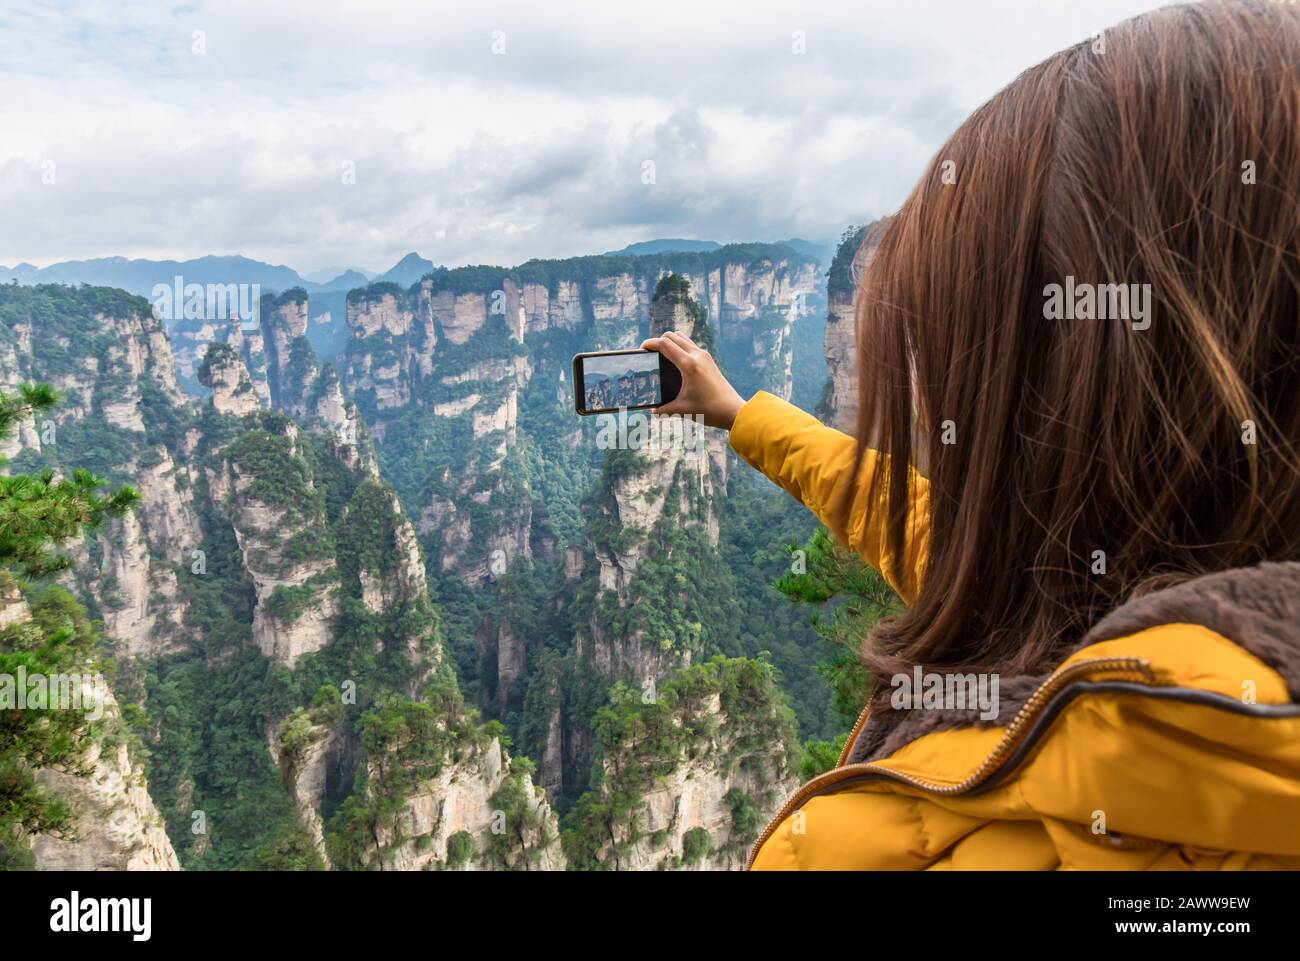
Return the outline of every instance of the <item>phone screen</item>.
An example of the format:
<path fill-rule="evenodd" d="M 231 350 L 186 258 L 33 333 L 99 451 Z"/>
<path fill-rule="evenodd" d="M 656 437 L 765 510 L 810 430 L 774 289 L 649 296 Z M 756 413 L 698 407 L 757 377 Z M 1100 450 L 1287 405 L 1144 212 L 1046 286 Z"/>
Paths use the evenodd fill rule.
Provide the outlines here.
<path fill-rule="evenodd" d="M 612 412 L 621 409 L 656 408 L 674 398 L 680 388 L 680 376 L 676 368 L 656 351 L 630 350 L 579 354 L 574 359 L 574 375 L 578 413 L 586 414 Z"/>

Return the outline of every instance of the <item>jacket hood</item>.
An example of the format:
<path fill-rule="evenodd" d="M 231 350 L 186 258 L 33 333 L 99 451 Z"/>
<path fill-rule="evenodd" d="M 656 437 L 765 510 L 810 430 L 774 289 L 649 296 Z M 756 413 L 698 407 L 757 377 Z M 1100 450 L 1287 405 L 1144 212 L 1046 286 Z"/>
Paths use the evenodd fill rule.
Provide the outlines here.
<path fill-rule="evenodd" d="M 1300 703 L 1300 562 L 1269 562 L 1199 577 L 1129 600 L 1098 622 L 1070 651 L 1071 657 L 1092 646 L 1166 625 L 1197 625 L 1231 642 L 1277 672 L 1285 684 L 1292 702 Z M 874 711 L 845 756 L 848 764 L 883 759 L 928 733 L 965 727 L 1006 726 L 1053 672 L 999 678 L 997 717 L 981 718 L 979 708 Z"/>

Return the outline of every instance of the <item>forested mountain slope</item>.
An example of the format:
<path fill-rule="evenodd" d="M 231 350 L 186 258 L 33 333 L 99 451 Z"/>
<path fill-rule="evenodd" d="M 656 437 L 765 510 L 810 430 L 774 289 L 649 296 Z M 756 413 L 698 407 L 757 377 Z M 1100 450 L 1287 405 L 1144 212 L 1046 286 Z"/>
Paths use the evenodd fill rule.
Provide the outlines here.
<path fill-rule="evenodd" d="M 104 287 L 0 286 L 0 386 L 46 380 L 65 394 L 64 405 L 22 424 L 7 448 L 13 471 L 86 467 L 140 491 L 140 505 L 73 546 L 68 583 L 101 621 L 152 796 L 185 868 L 738 867 L 744 845 L 798 774 L 801 738 L 831 738 L 843 728 L 829 681 L 814 668 L 826 650 L 804 614 L 773 588 L 816 525 L 804 510 L 730 456 L 723 436 L 705 430 L 695 446 L 606 450 L 597 424 L 573 414 L 568 361 L 576 351 L 637 345 L 647 334 L 675 327 L 711 346 L 742 391 L 821 395 L 826 370 L 807 361 L 827 306 L 817 262 L 785 245 L 744 245 L 707 251 L 533 262 L 514 268 L 436 269 L 408 288 L 380 282 L 347 294 L 347 345 L 336 366 L 319 360 L 308 336 L 309 297 L 301 288 L 264 296 L 257 326 L 208 322 L 169 336 L 144 299 Z M 651 744 L 628 732 L 667 724 L 681 735 Z"/>

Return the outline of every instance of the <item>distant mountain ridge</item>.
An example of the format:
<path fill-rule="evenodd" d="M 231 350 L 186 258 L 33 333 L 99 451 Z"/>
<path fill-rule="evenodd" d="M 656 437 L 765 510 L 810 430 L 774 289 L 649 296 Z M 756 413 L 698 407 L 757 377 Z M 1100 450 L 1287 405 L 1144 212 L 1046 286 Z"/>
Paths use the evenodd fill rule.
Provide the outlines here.
<path fill-rule="evenodd" d="M 211 255 L 185 260 L 136 259 L 117 256 L 58 262 L 42 268 L 23 261 L 11 267 L 0 264 L 0 283 L 37 284 L 41 283 L 86 284 L 119 288 L 148 298 L 156 284 L 172 285 L 178 275 L 188 284 L 260 284 L 263 293 L 282 292 L 299 286 L 310 294 L 347 291 L 386 281 L 407 288 L 438 269 L 434 262 L 412 250 L 386 271 L 377 274 L 354 267 L 329 267 L 303 274 L 285 265 L 276 265 L 240 255 Z M 601 256 L 646 256 L 669 253 L 709 253 L 720 250 L 724 245 L 712 240 L 662 238 L 633 243 Z M 828 267 L 834 252 L 834 245 L 793 238 L 777 242 Z"/>
<path fill-rule="evenodd" d="M 435 269 L 435 264 L 430 260 L 424 258 L 412 250 L 387 271 L 373 278 L 373 282 L 378 283 L 386 282 L 395 283 L 403 287 L 409 287 Z"/>
<path fill-rule="evenodd" d="M 370 280 L 364 272 L 351 268 L 324 282 L 309 280 L 288 266 L 271 264 L 239 255 L 227 256 L 210 255 L 187 260 L 158 260 L 109 257 L 59 262 L 42 269 L 25 262 L 12 267 L 0 266 L 0 284 L 15 281 L 22 284 L 57 283 L 115 287 L 148 298 L 156 284 L 172 285 L 176 276 L 183 276 L 185 284 L 258 284 L 267 292 L 281 292 L 298 286 L 313 293 L 364 287 Z"/>
<path fill-rule="evenodd" d="M 662 253 L 689 252 L 708 252 L 720 249 L 721 243 L 710 240 L 666 239 L 658 239 L 629 244 L 622 249 L 605 252 L 604 256 L 637 256 Z"/>
<path fill-rule="evenodd" d="M 372 271 L 368 271 L 356 266 L 342 266 L 335 265 L 324 267 L 309 273 L 302 274 L 303 279 L 310 282 L 333 285 L 347 276 L 359 275 L 368 280 L 377 275 Z"/>
<path fill-rule="evenodd" d="M 641 256 L 668 253 L 706 253 L 721 249 L 724 245 L 716 241 L 709 240 L 676 239 L 664 238 L 632 243 L 619 250 L 606 251 L 603 256 Z M 835 251 L 835 244 L 810 241 L 799 238 L 771 241 L 775 245 L 783 245 L 789 247 L 802 255 L 813 258 L 821 265 L 829 265 Z"/>

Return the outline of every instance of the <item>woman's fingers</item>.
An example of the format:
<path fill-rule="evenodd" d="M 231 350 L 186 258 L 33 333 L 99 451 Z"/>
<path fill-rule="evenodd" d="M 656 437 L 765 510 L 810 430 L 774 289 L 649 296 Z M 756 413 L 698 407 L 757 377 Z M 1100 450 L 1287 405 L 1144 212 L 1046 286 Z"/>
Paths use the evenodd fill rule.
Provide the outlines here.
<path fill-rule="evenodd" d="M 660 352 L 680 368 L 688 355 L 684 347 L 676 341 L 665 336 L 648 338 L 642 342 L 641 349 Z M 691 413 L 680 396 L 672 401 L 653 409 L 653 414 L 661 416 L 670 416 L 676 414 Z"/>
<path fill-rule="evenodd" d="M 700 414 L 703 409 L 701 390 L 706 397 L 709 390 L 707 368 L 698 365 L 699 355 L 708 356 L 688 338 L 678 331 L 669 331 L 662 335 L 646 339 L 641 345 L 642 349 L 658 351 L 683 372 L 684 380 L 681 393 L 672 401 L 654 409 L 654 415 L 669 416 L 678 414 L 693 415 Z M 705 378 L 697 383 L 690 377 Z"/>
<path fill-rule="evenodd" d="M 656 347 L 647 349 L 657 349 L 661 352 L 672 362 L 680 368 L 689 356 L 688 351 L 672 337 L 671 333 L 657 339 Z M 652 342 L 647 340 L 647 344 Z"/>
<path fill-rule="evenodd" d="M 662 339 L 669 340 L 678 345 L 688 352 L 700 351 L 700 349 L 686 336 L 677 331 L 670 331 L 663 335 Z"/>
<path fill-rule="evenodd" d="M 693 343 L 690 338 L 676 331 L 669 331 L 660 336 L 646 339 L 642 344 L 643 349 L 659 351 L 682 372 L 681 392 L 671 401 L 653 410 L 654 414 L 660 416 L 684 415 L 701 417 L 705 425 L 729 430 L 733 426 L 735 418 L 744 401 L 726 379 L 709 353 Z"/>

